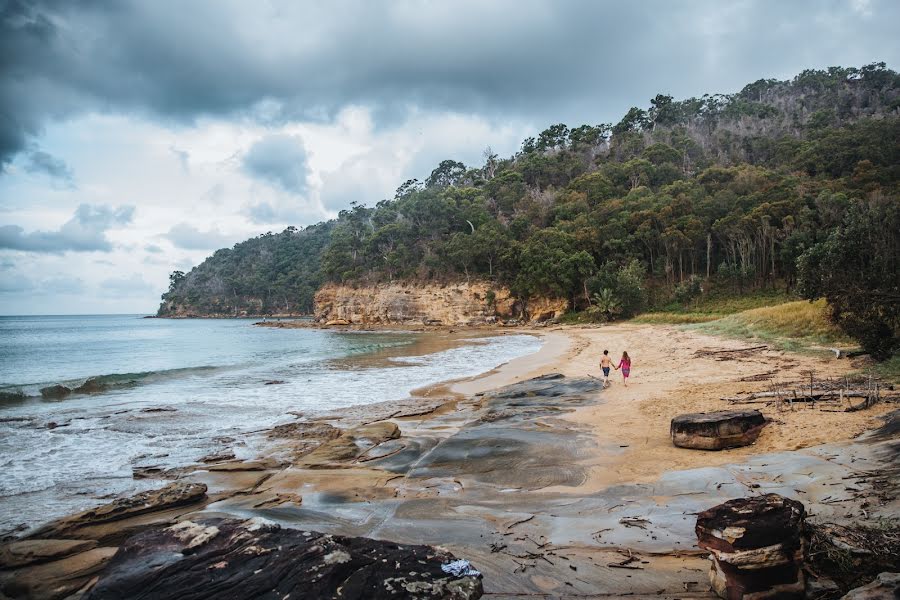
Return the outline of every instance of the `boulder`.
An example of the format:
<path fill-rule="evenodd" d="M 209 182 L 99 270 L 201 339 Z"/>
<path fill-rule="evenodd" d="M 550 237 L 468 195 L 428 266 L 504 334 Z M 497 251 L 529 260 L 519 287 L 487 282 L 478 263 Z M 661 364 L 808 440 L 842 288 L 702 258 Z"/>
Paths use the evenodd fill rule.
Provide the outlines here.
<path fill-rule="evenodd" d="M 333 319 L 326 321 L 325 326 L 343 326 L 350 325 L 349 321 L 345 319 Z"/>
<path fill-rule="evenodd" d="M 57 384 L 56 385 L 48 386 L 40 389 L 41 396 L 45 399 L 61 399 L 70 395 L 73 391 L 69 387 Z"/>
<path fill-rule="evenodd" d="M 841 600 L 895 600 L 900 597 L 900 573 L 893 573 L 885 572 L 878 575 L 875 581 L 867 585 L 852 590 L 843 596 Z"/>
<path fill-rule="evenodd" d="M 805 582 L 802 569 L 804 546 L 802 531 L 806 511 L 801 503 L 775 494 L 732 500 L 702 512 L 698 516 L 696 527 L 699 547 L 709 551 L 712 564 L 709 575 L 712 587 L 716 594 L 728 600 L 777 598 L 783 599 L 804 597 Z"/>
<path fill-rule="evenodd" d="M 670 430 L 674 446 L 706 450 L 718 450 L 749 445 L 755 442 L 768 420 L 757 410 L 743 410 L 739 411 L 720 411 L 716 412 L 683 414 L 672 419 Z"/>
<path fill-rule="evenodd" d="M 199 483 L 175 482 L 159 489 L 143 492 L 130 497 L 117 499 L 110 503 L 54 521 L 32 533 L 29 537 L 33 539 L 66 538 L 81 538 L 79 530 L 86 527 L 120 520 L 144 514 L 199 502 L 205 498 L 207 489 L 206 485 Z"/>
<path fill-rule="evenodd" d="M 85 600 L 190 598 L 223 600 L 253 598 L 339 598 L 348 599 L 418 598 L 475 599 L 483 594 L 480 574 L 448 552 L 427 546 L 405 545 L 359 537 L 344 537 L 291 529 L 257 521 L 209 518 L 181 522 L 174 526 L 147 531 L 131 538 L 121 547 L 93 588 L 86 593 Z"/>

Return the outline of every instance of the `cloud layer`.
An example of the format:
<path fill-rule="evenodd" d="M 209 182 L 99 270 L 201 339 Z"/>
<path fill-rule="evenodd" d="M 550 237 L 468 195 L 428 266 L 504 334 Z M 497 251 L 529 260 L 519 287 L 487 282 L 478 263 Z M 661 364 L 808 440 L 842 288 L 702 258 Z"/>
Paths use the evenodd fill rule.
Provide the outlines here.
<path fill-rule="evenodd" d="M 610 106 L 616 110 L 663 90 L 677 94 L 727 90 L 757 77 L 787 75 L 801 68 L 841 62 L 853 64 L 896 57 L 900 43 L 893 31 L 900 20 L 900 4 L 889 0 L 834 2 L 765 0 L 731 3 L 708 0 L 674 3 L 661 0 L 641 2 L 511 0 L 423 3 L 412 0 L 384 3 L 348 0 L 337 7 L 324 2 L 287 2 L 261 5 L 233 0 L 201 0 L 185 5 L 174 0 L 73 3 L 13 0 L 0 13 L 0 50 L 7 61 L 0 94 L 0 114 L 9 115 L 0 126 L 0 162 L 7 162 L 49 119 L 97 109 L 140 113 L 187 123 L 202 116 L 244 114 L 264 123 L 329 119 L 349 104 L 374 107 L 379 123 L 397 122 L 409 106 L 498 116 L 512 114 L 555 120 L 584 120 Z"/>
<path fill-rule="evenodd" d="M 125 206 L 113 207 L 105 205 L 94 206 L 82 203 L 76 210 L 72 218 L 55 231 L 33 231 L 27 234 L 22 227 L 14 225 L 0 226 L 0 248 L 30 252 L 62 253 L 67 251 L 84 252 L 96 251 L 110 252 L 113 247 L 106 234 L 111 228 L 126 225 L 132 221 L 135 206 Z"/>
<path fill-rule="evenodd" d="M 189 270 L 216 249 L 271 230 L 323 221 L 355 202 L 371 205 L 390 196 L 406 178 L 424 179 L 441 160 L 450 158 L 475 166 L 488 145 L 505 158 L 515 152 L 523 139 L 558 121 L 572 125 L 618 121 L 630 106 L 645 106 L 659 91 L 679 97 L 732 91 L 763 77 L 789 78 L 803 69 L 884 61 L 900 68 L 900 2 L 889 0 L 746 0 L 622 1 L 595 0 L 456 0 L 449 2 L 342 0 L 338 3 L 278 0 L 256 3 L 239 0 L 130 0 L 104 1 L 10 0 L 0 5 L 0 313 L 152 311 L 172 269 Z"/>

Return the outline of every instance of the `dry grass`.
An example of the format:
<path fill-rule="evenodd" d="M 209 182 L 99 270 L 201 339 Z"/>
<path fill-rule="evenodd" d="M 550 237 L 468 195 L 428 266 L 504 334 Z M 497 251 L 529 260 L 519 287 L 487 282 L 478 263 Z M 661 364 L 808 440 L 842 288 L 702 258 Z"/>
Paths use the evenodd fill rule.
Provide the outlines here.
<path fill-rule="evenodd" d="M 653 312 L 640 315 L 632 320 L 631 322 L 647 324 L 692 324 L 709 322 L 721 318 L 721 315 L 715 314 L 692 312 Z"/>
<path fill-rule="evenodd" d="M 825 300 L 819 300 L 814 302 L 798 301 L 749 310 L 695 326 L 700 330 L 709 333 L 733 337 L 759 339 L 789 350 L 800 350 L 827 347 L 856 347 L 855 343 L 828 320 Z"/>

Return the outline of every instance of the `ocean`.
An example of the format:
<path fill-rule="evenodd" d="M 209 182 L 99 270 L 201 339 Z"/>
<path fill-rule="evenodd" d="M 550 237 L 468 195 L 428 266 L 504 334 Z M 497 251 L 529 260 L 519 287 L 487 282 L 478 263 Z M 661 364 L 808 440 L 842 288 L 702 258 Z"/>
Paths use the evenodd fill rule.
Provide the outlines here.
<path fill-rule="evenodd" d="M 413 390 L 440 381 L 476 375 L 519 356 L 538 351 L 540 338 L 519 334 L 466 338 L 458 334 L 434 332 L 346 332 L 333 330 L 257 327 L 248 319 L 147 319 L 137 315 L 0 317 L 0 535 L 96 505 L 118 496 L 160 486 L 160 481 L 133 478 L 133 469 L 145 466 L 171 468 L 196 463 L 199 458 L 229 448 L 239 455 L 253 452 L 242 440 L 253 432 L 296 419 L 295 411 L 308 415 L 352 406 L 404 398 Z M 58 398 L 44 398 L 40 390 L 57 385 L 83 390 Z"/>

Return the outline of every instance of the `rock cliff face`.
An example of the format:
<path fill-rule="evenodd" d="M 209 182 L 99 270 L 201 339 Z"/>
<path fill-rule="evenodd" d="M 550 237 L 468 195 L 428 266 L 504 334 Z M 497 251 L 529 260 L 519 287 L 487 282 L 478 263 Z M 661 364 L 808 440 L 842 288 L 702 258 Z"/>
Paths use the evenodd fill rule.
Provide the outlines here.
<path fill-rule="evenodd" d="M 315 294 L 315 317 L 318 322 L 338 321 L 353 324 L 422 324 L 463 326 L 492 323 L 500 320 L 520 318 L 531 321 L 547 320 L 561 315 L 567 308 L 567 300 L 543 298 L 530 300 L 524 305 L 513 298 L 508 289 L 483 282 L 473 282 L 441 285 L 397 283 L 357 287 L 344 285 L 326 284 Z"/>

